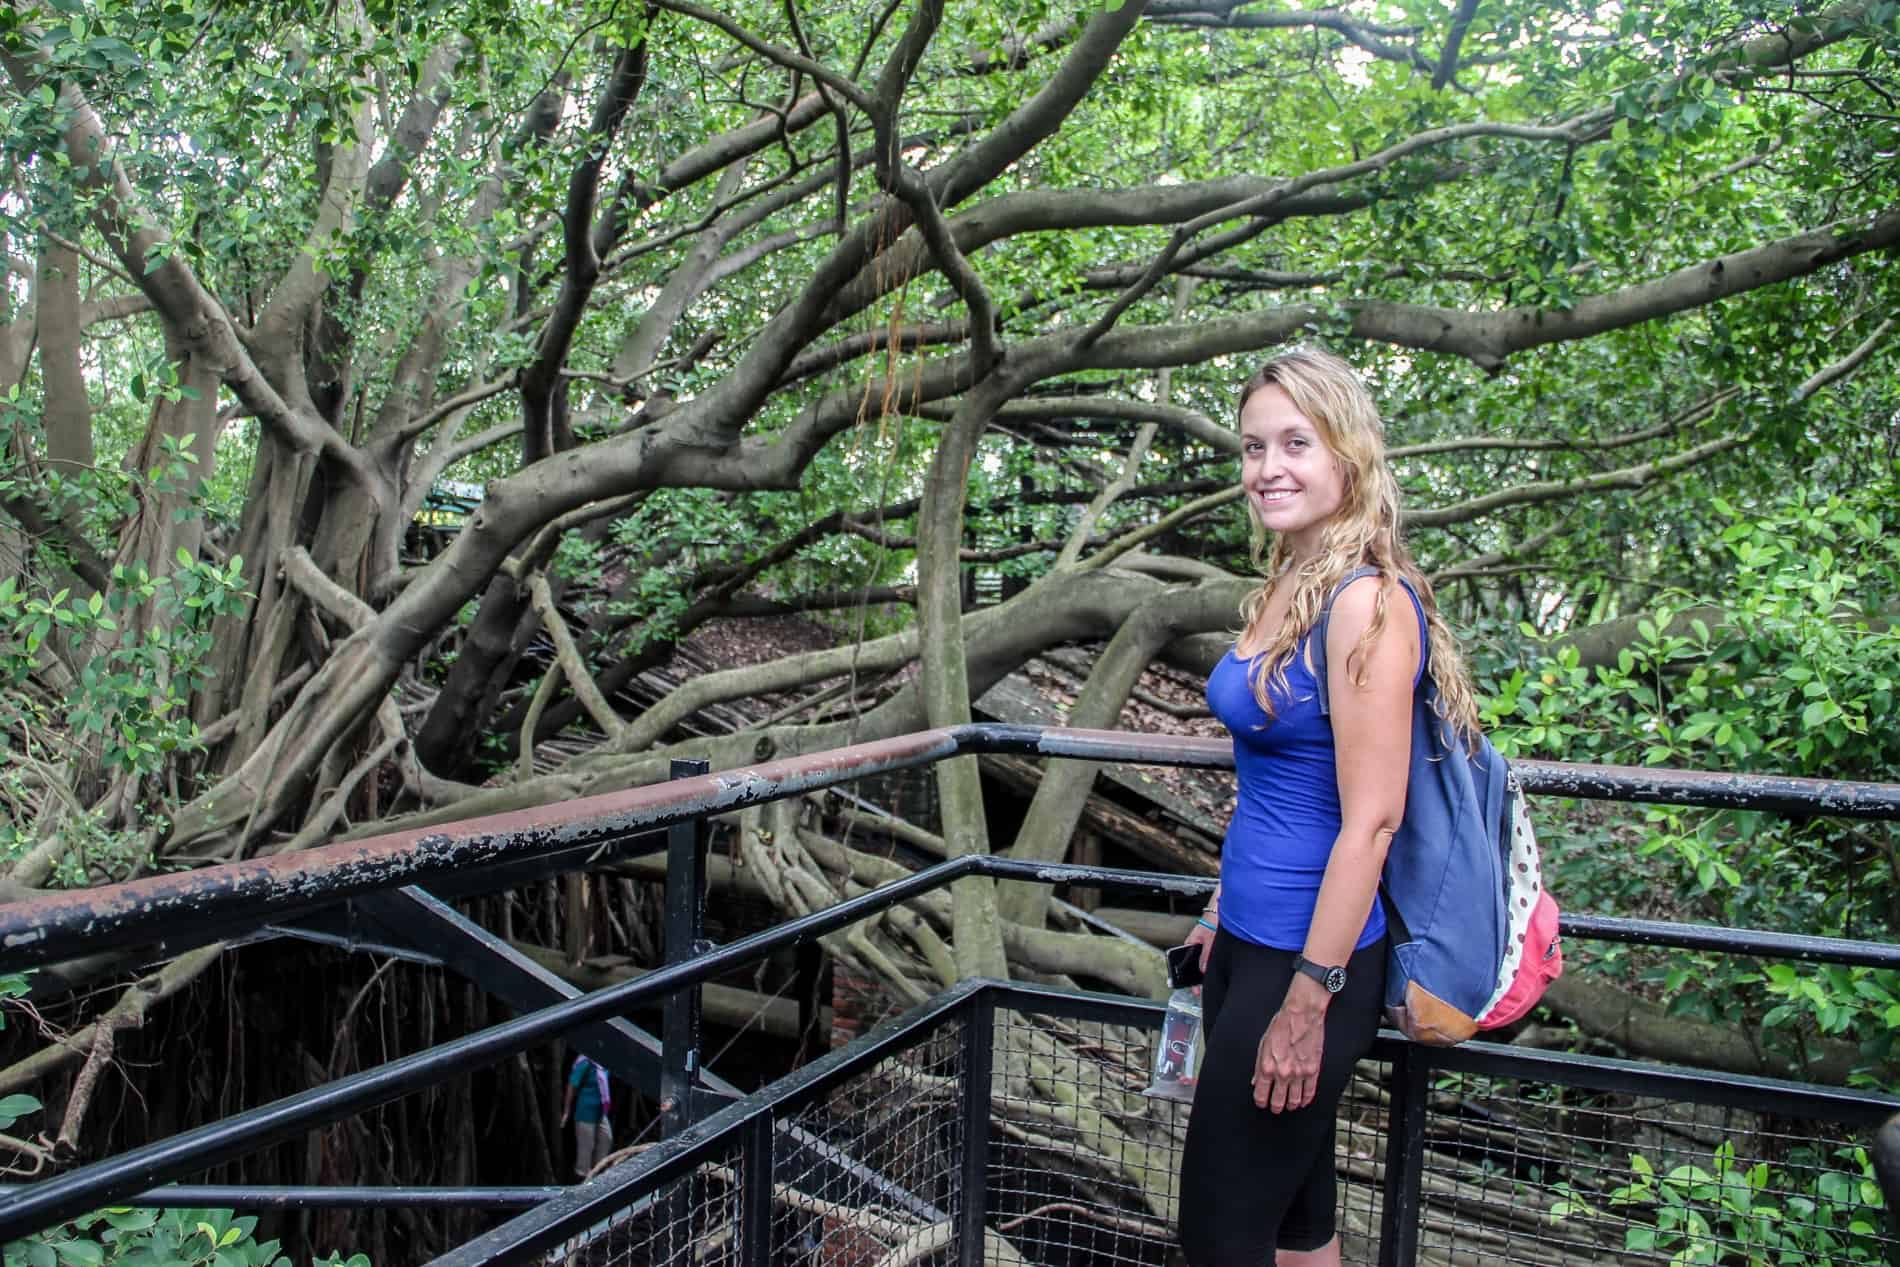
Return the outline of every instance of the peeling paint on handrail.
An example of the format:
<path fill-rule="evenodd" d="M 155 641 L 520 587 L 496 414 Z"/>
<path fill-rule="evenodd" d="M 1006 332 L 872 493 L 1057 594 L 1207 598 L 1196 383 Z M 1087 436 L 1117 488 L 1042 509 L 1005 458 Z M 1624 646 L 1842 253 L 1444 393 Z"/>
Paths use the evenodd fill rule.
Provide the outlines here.
<path fill-rule="evenodd" d="M 888 739 L 443 825 L 408 830 L 291 853 L 0 904 L 0 971 L 13 971 L 116 948 L 163 943 L 172 952 L 238 934 L 349 898 L 566 849 L 613 844 L 691 818 L 727 812 L 953 756 L 993 753 L 1202 768 L 1232 768 L 1232 745 L 1225 740 L 1102 730 L 983 723 L 921 731 Z M 1532 794 L 1874 819 L 1900 819 L 1900 785 L 1748 774 L 1526 761 L 1512 763 Z"/>

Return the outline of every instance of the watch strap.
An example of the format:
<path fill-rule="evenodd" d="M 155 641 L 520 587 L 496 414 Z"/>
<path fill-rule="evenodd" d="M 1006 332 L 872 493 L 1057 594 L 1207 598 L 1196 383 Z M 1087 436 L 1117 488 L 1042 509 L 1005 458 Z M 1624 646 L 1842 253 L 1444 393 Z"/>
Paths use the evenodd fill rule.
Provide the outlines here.
<path fill-rule="evenodd" d="M 1342 966 L 1324 966 L 1307 959 L 1304 955 L 1297 955 L 1293 965 L 1295 970 L 1316 980 L 1331 994 L 1336 994 L 1342 990 L 1346 983 L 1346 969 Z"/>

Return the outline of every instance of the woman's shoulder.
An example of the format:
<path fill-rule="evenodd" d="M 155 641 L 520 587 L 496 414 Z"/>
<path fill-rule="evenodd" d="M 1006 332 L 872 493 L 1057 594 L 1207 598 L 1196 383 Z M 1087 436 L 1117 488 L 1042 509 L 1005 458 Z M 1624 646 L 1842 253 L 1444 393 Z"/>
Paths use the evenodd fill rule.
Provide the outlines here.
<path fill-rule="evenodd" d="M 1382 590 L 1391 582 L 1396 582 L 1395 588 L 1408 597 L 1408 605 L 1422 614 L 1423 608 L 1419 596 L 1403 577 L 1387 577 L 1384 573 L 1368 572 L 1349 579 L 1337 589 L 1332 598 L 1327 633 L 1329 647 L 1341 638 L 1355 643 L 1371 624 L 1376 614 Z"/>
<path fill-rule="evenodd" d="M 1380 593 L 1387 583 L 1385 575 L 1375 572 L 1367 572 L 1346 580 L 1335 589 L 1330 601 L 1330 620 L 1333 626 L 1356 623 L 1361 630 L 1369 623 L 1376 607 Z"/>

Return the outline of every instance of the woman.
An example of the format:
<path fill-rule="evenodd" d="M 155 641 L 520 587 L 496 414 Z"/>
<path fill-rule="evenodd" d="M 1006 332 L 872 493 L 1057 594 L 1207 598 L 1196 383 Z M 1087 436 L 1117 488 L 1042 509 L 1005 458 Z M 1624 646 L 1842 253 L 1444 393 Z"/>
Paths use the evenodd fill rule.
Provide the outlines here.
<path fill-rule="evenodd" d="M 585 1180 L 596 1165 L 612 1151 L 611 1111 L 612 1107 L 610 1084 L 608 1072 L 585 1055 L 577 1055 L 571 1066 L 560 1124 L 565 1127 L 571 1117 L 575 1123 L 575 1174 L 579 1180 Z"/>
<path fill-rule="evenodd" d="M 1399 534 L 1398 488 L 1385 462 L 1382 424 L 1366 389 L 1346 363 L 1318 349 L 1296 349 L 1274 359 L 1243 386 L 1238 410 L 1244 493 L 1255 529 L 1256 558 L 1270 533 L 1267 580 L 1243 605 L 1244 629 L 1208 680 L 1209 705 L 1234 735 L 1239 796 L 1223 850 L 1221 880 L 1191 939 L 1202 946 L 1206 1048 L 1188 1129 L 1181 1176 L 1180 1234 L 1190 1267 L 1335 1264 L 1334 1116 L 1343 1089 L 1376 1032 L 1385 989 L 1385 920 L 1375 897 L 1386 849 L 1404 811 L 1414 693 L 1429 668 L 1447 717 L 1465 734 L 1476 733 L 1476 708 L 1460 657 Z M 1325 651 L 1331 719 L 1319 710 L 1307 643 L 1329 596 L 1333 598 Z M 1375 573 L 1341 583 L 1365 567 Z"/>

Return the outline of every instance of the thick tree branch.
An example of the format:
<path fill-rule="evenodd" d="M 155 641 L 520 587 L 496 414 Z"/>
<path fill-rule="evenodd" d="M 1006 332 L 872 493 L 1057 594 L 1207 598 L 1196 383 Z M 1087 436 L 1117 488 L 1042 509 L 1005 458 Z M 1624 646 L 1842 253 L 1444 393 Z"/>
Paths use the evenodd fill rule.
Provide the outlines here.
<path fill-rule="evenodd" d="M 112 156 L 106 126 L 81 92 L 70 80 L 56 87 L 60 117 L 66 121 L 60 144 L 73 179 L 91 202 L 93 223 L 151 303 L 201 362 L 228 384 L 247 408 L 296 452 L 321 452 L 360 478 L 368 477 L 363 461 L 336 432 L 311 413 L 292 408 L 263 375 L 243 345 L 226 310 L 201 284 L 154 217 L 144 210 L 126 173 Z M 0 50 L 0 61 L 22 96 L 38 90 L 45 58 Z M 38 35 L 30 26 L 20 33 L 29 41 Z"/>
<path fill-rule="evenodd" d="M 86 302 L 81 309 L 82 325 L 89 328 L 95 325 L 144 314 L 153 310 L 153 305 L 149 297 L 142 294 L 123 294 Z"/>
<path fill-rule="evenodd" d="M 897 144 L 900 101 L 943 17 L 943 0 L 917 0 L 916 10 L 880 76 L 871 112 L 876 148 L 876 168 L 880 186 L 908 206 L 934 261 L 968 309 L 973 373 L 978 380 L 987 375 L 1001 354 L 995 338 L 995 310 L 988 294 L 951 234 L 929 182 L 903 161 Z"/>
<path fill-rule="evenodd" d="M 600 692 L 584 659 L 555 603 L 544 574 L 537 571 L 528 576 L 527 585 L 533 607 L 553 641 L 559 662 L 569 683 L 595 723 L 610 738 L 619 738 L 626 727 Z"/>
<path fill-rule="evenodd" d="M 970 336 L 969 322 L 958 320 L 903 326 L 894 331 L 885 326 L 858 332 L 821 347 L 800 354 L 788 367 L 781 381 L 781 386 L 787 386 L 835 368 L 851 360 L 889 349 L 906 353 L 925 346 L 960 343 Z"/>
<path fill-rule="evenodd" d="M 1449 581 L 1463 577 L 1488 574 L 1492 569 L 1531 557 L 1569 525 L 1567 517 L 1531 536 L 1502 548 L 1465 559 L 1454 565 L 1429 574 L 1428 579 L 1435 588 Z"/>
<path fill-rule="evenodd" d="M 1617 488 L 1636 489 L 1675 474 L 1742 445 L 1753 439 L 1753 427 L 1733 435 L 1720 437 L 1662 459 L 1567 481 L 1539 481 L 1503 489 L 1449 506 L 1406 513 L 1405 522 L 1408 528 L 1442 527 L 1479 518 L 1505 508 L 1559 500 Z"/>
<path fill-rule="evenodd" d="M 887 187 L 910 208 L 934 261 L 968 309 L 972 373 L 977 380 L 987 375 L 1003 354 L 996 340 L 996 319 L 994 305 L 967 258 L 961 253 L 926 183 L 906 165 L 896 162 L 885 176 Z"/>
<path fill-rule="evenodd" d="M 1157 0 L 1152 16 L 1159 22 L 1189 26 L 1209 26 L 1251 30 L 1274 30 L 1316 28 L 1331 31 L 1376 57 L 1428 71 L 1434 66 L 1417 48 L 1396 45 L 1392 39 L 1418 35 L 1418 28 L 1382 26 L 1364 21 L 1339 6 L 1310 10 L 1255 11 L 1242 9 L 1249 0 Z"/>
<path fill-rule="evenodd" d="M 659 365 L 659 355 L 693 300 L 714 282 L 715 266 L 735 224 L 744 218 L 736 216 L 732 222 L 714 222 L 699 234 L 617 352 L 612 363 L 613 377 L 631 382 L 651 374 Z M 742 159 L 728 168 L 719 181 L 713 195 L 714 203 L 728 202 L 744 180 L 747 162 Z"/>
<path fill-rule="evenodd" d="M 1079 567 L 1087 569 L 1104 568 L 1124 554 L 1155 538 L 1240 498 L 1242 489 L 1237 484 L 1187 503 L 1169 514 L 1126 533 L 1080 563 Z"/>
<path fill-rule="evenodd" d="M 645 82 L 649 58 L 649 41 L 644 35 L 634 47 L 619 49 L 590 119 L 587 143 L 570 176 L 563 221 L 566 262 L 560 291 L 538 340 L 534 358 L 521 372 L 524 466 L 540 460 L 558 448 L 554 432 L 555 394 L 560 382 L 559 373 L 601 271 L 601 257 L 618 232 L 612 213 L 596 224 L 600 175 L 621 125 Z"/>
<path fill-rule="evenodd" d="M 1126 0 L 1115 9 L 1092 16 L 1054 74 L 1031 99 L 1008 116 L 984 138 L 953 159 L 932 169 L 926 178 L 939 207 L 954 207 L 1001 174 L 1006 168 L 1055 132 L 1103 73 L 1119 46 L 1147 10 L 1147 0 Z"/>
<path fill-rule="evenodd" d="M 416 160 L 426 148 L 451 94 L 451 76 L 466 49 L 466 41 L 459 37 L 444 38 L 424 59 L 417 76 L 415 89 L 398 120 L 382 156 L 369 170 L 364 191 L 364 207 L 371 212 L 387 211 L 406 184 Z"/>
<path fill-rule="evenodd" d="M 345 628 L 353 632 L 359 630 L 375 619 L 376 613 L 367 603 L 326 576 L 302 546 L 293 546 L 284 552 L 282 566 L 285 578 L 296 589 Z"/>
<path fill-rule="evenodd" d="M 432 447 L 425 456 L 433 475 L 427 484 L 415 485 L 425 492 L 439 474 L 457 461 L 515 437 L 522 432 L 522 424 L 517 418 L 471 435 L 459 437 L 445 447 L 437 462 L 436 450 Z"/>
<path fill-rule="evenodd" d="M 1076 561 L 1101 517 L 1114 502 L 1134 487 L 1159 423 L 1151 419 L 1142 423 L 1118 473 L 1085 508 L 1055 564 L 1059 567 L 1071 565 Z M 1177 321 L 1184 317 L 1197 285 L 1192 279 L 1177 280 L 1172 316 Z M 1172 368 L 1164 368 L 1157 375 L 1155 388 L 1156 404 L 1163 409 L 1172 406 Z"/>
<path fill-rule="evenodd" d="M 1013 543 L 1006 546 L 986 548 L 959 547 L 957 560 L 962 563 L 997 562 L 1044 553 L 1061 552 L 1070 538 L 1058 538 L 1046 540 Z M 919 545 L 917 540 L 893 535 L 876 526 L 848 516 L 842 523 L 842 530 L 890 550 L 899 551 L 915 551 Z M 1091 538 L 1086 544 L 1095 545 L 1102 543 Z"/>
<path fill-rule="evenodd" d="M 1853 374 L 1876 352 L 1896 326 L 1896 318 L 1889 317 L 1883 321 L 1864 341 L 1844 357 L 1824 367 L 1802 383 L 1794 394 L 1795 401 L 1803 401 L 1829 385 Z"/>
<path fill-rule="evenodd" d="M 406 442 L 420 436 L 442 420 L 513 388 L 520 383 L 519 373 L 511 373 L 506 377 L 467 388 L 406 423 L 394 433 L 392 438 L 399 442 Z M 505 429 L 507 434 L 514 434 L 521 424 L 512 421 Z M 467 451 L 474 452 L 495 441 L 491 440 Z"/>
<path fill-rule="evenodd" d="M 94 1022 L 0 1072 L 0 1095 L 29 1087 L 70 1064 L 77 1063 L 91 1053 L 102 1029 L 136 1027 L 142 1025 L 153 1005 L 177 993 L 214 964 L 224 948 L 222 942 L 187 951 L 155 972 L 128 987 L 115 1005 Z"/>
<path fill-rule="evenodd" d="M 1574 145 L 1599 130 L 1611 112 L 1600 108 L 1555 126 L 1542 126 L 1481 122 L 1441 127 L 1418 133 L 1353 163 L 1312 171 L 1226 206 L 1217 208 L 1180 225 L 1142 273 L 1094 322 L 1077 336 L 1077 351 L 1086 351 L 1168 272 L 1183 249 L 1204 230 L 1231 219 L 1266 217 L 1282 202 L 1325 186 L 1336 186 L 1388 168 L 1415 153 L 1467 140 L 1491 138 Z"/>
<path fill-rule="evenodd" d="M 772 44 L 753 34 L 736 21 L 718 12 L 684 0 L 652 0 L 653 7 L 681 14 L 715 27 L 739 43 L 775 63 L 806 75 L 837 93 L 868 114 L 873 108 L 871 99 L 858 85 L 815 60 Z"/>
<path fill-rule="evenodd" d="M 1175 185 L 1155 185 L 1099 190 L 1027 190 L 998 195 L 952 217 L 947 222 L 959 249 L 968 255 L 993 242 L 1026 233 L 1074 228 L 1174 224 L 1278 187 L 1278 183 L 1249 175 Z M 1328 187 L 1284 200 L 1276 206 L 1275 218 L 1264 217 L 1234 233 L 1217 234 L 1182 255 L 1184 267 L 1251 239 L 1281 219 L 1346 213 L 1369 205 L 1375 197 L 1362 189 L 1349 193 Z M 879 268 L 868 272 L 839 293 L 826 316 L 834 324 L 861 310 L 923 267 L 930 251 L 920 235 L 906 234 L 889 250 Z"/>
<path fill-rule="evenodd" d="M 1072 705 L 1067 724 L 1084 728 L 1107 728 L 1116 724 L 1135 682 L 1164 646 L 1181 636 L 1233 619 L 1245 594 L 1258 585 L 1254 579 L 1234 577 L 1192 586 L 1171 586 L 1142 603 L 1116 631 Z M 1059 861 L 1066 855 L 1099 771 L 1095 762 L 1059 760 L 1049 762 L 1009 853 L 1011 857 L 1041 861 Z M 999 902 L 1004 919 L 1032 927 L 1043 925 L 1051 891 L 1044 885 L 1014 884 L 1005 887 Z"/>
<path fill-rule="evenodd" d="M 59 550 L 76 575 L 96 592 L 105 592 L 110 582 L 110 566 L 108 560 L 96 551 L 85 535 L 83 526 L 70 510 L 58 511 L 25 495 L 22 489 L 28 480 L 16 478 L 8 481 L 6 489 L 0 492 L 0 507 L 30 534 L 45 541 Z M 16 452 L 24 442 L 25 436 L 17 436 L 13 446 Z"/>
<path fill-rule="evenodd" d="M 331 147 L 315 214 L 303 239 L 258 314 L 250 342 L 273 382 L 296 406 L 305 406 L 309 388 L 303 372 L 304 328 L 334 279 L 318 264 L 356 222 L 357 209 L 367 185 L 375 139 L 373 125 L 374 98 L 365 92 L 350 115 L 350 138 Z M 334 9 L 339 38 L 359 50 L 367 48 L 367 22 L 359 0 L 346 0 Z"/>
<path fill-rule="evenodd" d="M 819 91 L 833 117 L 837 150 L 836 169 L 835 216 L 834 231 L 840 235 L 844 233 L 849 215 L 849 188 L 853 165 L 850 117 L 844 106 L 821 81 Z M 816 61 L 816 56 L 805 34 L 797 13 L 797 0 L 784 0 L 785 13 L 803 57 Z M 876 37 L 874 32 L 864 47 L 867 54 Z M 894 5 L 886 10 L 878 25 L 894 11 Z"/>
<path fill-rule="evenodd" d="M 1518 307 L 1489 315 L 1402 304 L 1366 303 L 1355 307 L 1352 332 L 1364 338 L 1458 355 L 1486 369 L 1497 368 L 1512 353 L 1560 341 L 1580 339 L 1701 306 L 1810 273 L 1843 260 L 1900 243 L 1900 207 L 1862 221 L 1828 226 L 1679 269 L 1662 277 L 1603 294 L 1584 297 L 1566 310 Z"/>
<path fill-rule="evenodd" d="M 1452 81 L 1457 69 L 1459 50 L 1477 11 L 1479 0 L 1459 0 L 1458 7 L 1453 16 L 1450 28 L 1432 79 L 1433 90 L 1442 90 Z"/>

